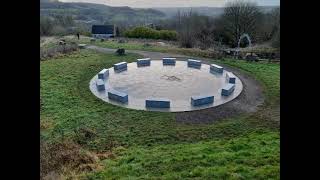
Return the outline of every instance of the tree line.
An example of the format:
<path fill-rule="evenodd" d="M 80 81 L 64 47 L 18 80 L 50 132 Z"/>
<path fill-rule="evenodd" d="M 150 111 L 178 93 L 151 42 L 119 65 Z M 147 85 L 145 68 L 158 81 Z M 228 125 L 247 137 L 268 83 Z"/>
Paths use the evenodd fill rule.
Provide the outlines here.
<path fill-rule="evenodd" d="M 121 24 L 114 23 L 119 29 L 121 36 L 140 38 L 162 39 L 169 40 L 177 40 L 181 47 L 189 48 L 198 47 L 202 49 L 206 49 L 216 45 L 225 45 L 231 47 L 236 47 L 240 36 L 244 34 L 248 34 L 252 42 L 255 43 L 271 42 L 272 46 L 280 49 L 280 6 L 267 13 L 263 12 L 257 4 L 251 1 L 237 0 L 227 2 L 223 14 L 217 17 L 211 17 L 199 14 L 190 10 L 190 12 L 178 12 L 173 18 L 164 20 L 159 20 L 152 22 L 157 25 L 152 29 L 144 27 L 134 26 L 130 23 L 126 24 L 121 23 Z M 72 17 L 67 15 L 56 15 L 54 16 L 42 16 L 40 19 L 40 35 L 62 35 L 67 34 L 70 27 L 77 27 L 77 31 L 83 34 L 90 34 L 90 27 L 76 23 Z M 245 46 L 247 42 L 245 40 L 239 45 Z"/>
<path fill-rule="evenodd" d="M 191 11 L 186 13 L 177 12 L 176 16 L 168 22 L 161 22 L 162 28 L 169 29 L 175 29 L 178 33 L 178 39 L 181 46 L 189 48 L 196 46 L 205 49 L 210 47 L 215 44 L 224 44 L 232 47 L 236 47 L 240 36 L 246 33 L 250 36 L 253 43 L 260 43 L 268 41 L 272 41 L 272 45 L 275 47 L 280 47 L 280 8 L 274 8 L 271 12 L 263 13 L 256 3 L 249 1 L 243 1 L 235 0 L 237 1 L 228 2 L 222 15 L 216 18 L 200 15 L 197 13 Z"/>
<path fill-rule="evenodd" d="M 234 1 L 229 1 L 225 6 L 223 14 L 217 17 L 211 17 L 199 14 L 191 10 L 188 12 L 180 12 L 179 10 L 173 18 L 156 22 L 157 26 L 154 28 L 157 30 L 170 30 L 177 33 L 176 39 L 177 39 L 181 47 L 190 48 L 197 47 L 203 49 L 207 49 L 216 45 L 225 45 L 231 47 L 237 47 L 239 39 L 243 34 L 248 34 L 252 43 L 256 43 L 271 42 L 272 46 L 276 48 L 280 48 L 280 7 L 276 8 L 269 12 L 265 13 L 257 6 L 257 4 L 251 1 L 236 0 Z M 153 36 L 146 36 L 144 31 L 137 31 L 135 29 L 141 30 L 141 28 L 130 28 L 129 32 L 136 32 L 134 37 L 139 38 L 143 38 L 159 39 L 159 35 L 157 38 Z M 247 45 L 248 43 L 247 39 L 245 39 L 239 44 L 243 47 Z M 123 36 L 132 37 L 126 33 L 122 33 Z M 125 26 L 121 28 L 128 29 Z"/>
<path fill-rule="evenodd" d="M 74 20 L 72 16 L 68 15 L 54 15 L 52 16 L 40 16 L 40 36 L 62 35 L 72 34 L 76 32 L 78 32 L 85 35 L 90 35 L 90 31 L 89 27 L 83 24 L 79 23 L 78 23 Z"/>

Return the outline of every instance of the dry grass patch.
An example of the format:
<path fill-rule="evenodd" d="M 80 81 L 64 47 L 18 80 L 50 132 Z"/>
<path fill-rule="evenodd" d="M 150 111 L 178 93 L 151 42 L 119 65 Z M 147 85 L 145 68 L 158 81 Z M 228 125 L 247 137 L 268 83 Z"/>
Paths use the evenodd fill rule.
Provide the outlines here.
<path fill-rule="evenodd" d="M 98 155 L 92 152 L 88 151 L 84 149 L 79 145 L 69 140 L 65 140 L 61 142 L 48 143 L 44 141 L 40 141 L 40 179 L 54 179 L 66 177 L 70 177 L 81 176 L 82 173 L 90 172 L 101 169 L 100 163 L 101 154 Z M 103 158 L 104 159 L 110 157 L 110 155 Z"/>

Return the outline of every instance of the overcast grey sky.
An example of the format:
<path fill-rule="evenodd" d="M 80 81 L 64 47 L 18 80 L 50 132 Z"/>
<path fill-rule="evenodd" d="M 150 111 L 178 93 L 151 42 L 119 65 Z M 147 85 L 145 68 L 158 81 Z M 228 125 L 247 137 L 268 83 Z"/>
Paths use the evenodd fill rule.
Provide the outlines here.
<path fill-rule="evenodd" d="M 219 7 L 223 6 L 228 0 L 61 0 L 59 1 L 66 2 L 88 2 L 92 3 L 105 4 L 111 6 L 121 6 L 140 7 L 197 7 L 202 6 Z M 280 0 L 250 0 L 258 3 L 258 5 L 265 6 L 269 6 L 280 5 Z"/>

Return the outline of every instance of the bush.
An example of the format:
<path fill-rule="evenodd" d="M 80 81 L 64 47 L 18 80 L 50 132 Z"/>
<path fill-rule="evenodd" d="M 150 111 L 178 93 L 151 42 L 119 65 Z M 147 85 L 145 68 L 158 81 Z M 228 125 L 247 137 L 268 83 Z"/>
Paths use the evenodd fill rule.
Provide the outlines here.
<path fill-rule="evenodd" d="M 135 28 L 131 30 L 126 31 L 125 34 L 126 37 L 135 38 L 141 38 L 158 39 L 159 37 L 159 33 L 156 33 L 158 32 L 150 28 L 142 27 L 138 27 L 136 28 Z"/>
<path fill-rule="evenodd" d="M 194 36 L 190 36 L 190 34 L 184 32 L 180 32 L 179 35 L 179 41 L 180 47 L 185 48 L 193 48 L 195 43 L 195 39 Z"/>
<path fill-rule="evenodd" d="M 150 47 L 152 45 L 148 43 L 146 43 L 142 45 L 144 46 L 142 47 Z"/>
<path fill-rule="evenodd" d="M 127 42 L 123 39 L 121 39 L 117 41 L 119 42 L 117 43 L 125 43 Z"/>
<path fill-rule="evenodd" d="M 54 25 L 53 19 L 52 21 L 51 19 L 47 17 L 42 17 L 41 15 L 40 20 L 40 36 L 45 35 L 51 35 L 52 33 L 52 29 Z"/>
<path fill-rule="evenodd" d="M 160 30 L 160 38 L 158 39 L 169 40 L 177 40 L 177 33 L 176 31 L 164 30 Z"/>
<path fill-rule="evenodd" d="M 177 39 L 177 35 L 176 31 L 164 30 L 155 30 L 150 28 L 144 27 L 137 27 L 131 30 L 127 30 L 124 34 L 126 37 L 133 38 L 138 38 L 155 39 L 171 40 L 175 40 Z"/>
<path fill-rule="evenodd" d="M 80 35 L 91 37 L 92 35 L 90 31 L 80 30 L 79 34 L 80 32 Z"/>
<path fill-rule="evenodd" d="M 125 55 L 125 49 L 121 48 L 119 49 L 117 49 L 116 54 L 120 56 Z"/>

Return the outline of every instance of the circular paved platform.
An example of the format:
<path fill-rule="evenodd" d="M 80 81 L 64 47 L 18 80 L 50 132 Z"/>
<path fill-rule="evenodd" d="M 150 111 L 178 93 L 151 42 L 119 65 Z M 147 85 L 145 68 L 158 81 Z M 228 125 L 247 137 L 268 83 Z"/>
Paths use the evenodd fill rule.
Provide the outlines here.
<path fill-rule="evenodd" d="M 97 91 L 96 82 L 98 75 L 94 76 L 90 82 L 90 89 L 95 96 L 109 103 L 128 108 L 140 110 L 163 111 L 172 112 L 191 111 L 218 106 L 234 99 L 240 94 L 243 88 L 241 80 L 237 77 L 236 78 L 235 91 L 229 96 L 221 96 L 221 91 L 222 87 L 229 83 L 226 80 L 226 70 L 224 70 L 223 74 L 211 73 L 210 70 L 210 65 L 202 64 L 201 68 L 199 69 L 188 67 L 187 61 L 176 61 L 175 66 L 163 65 L 161 60 L 152 60 L 150 66 L 138 67 L 136 62 L 127 64 L 127 71 L 115 72 L 113 68 L 109 68 L 109 77 L 104 81 L 106 90 L 104 91 Z M 170 108 L 154 108 L 150 109 L 145 107 L 145 100 L 151 98 L 165 98 L 170 100 L 171 106 Z M 199 106 L 195 106 L 191 105 L 191 96 L 214 96 L 214 102 L 210 104 Z M 128 103 L 122 103 L 111 100 L 108 97 L 108 93 L 111 89 L 128 94 Z"/>

